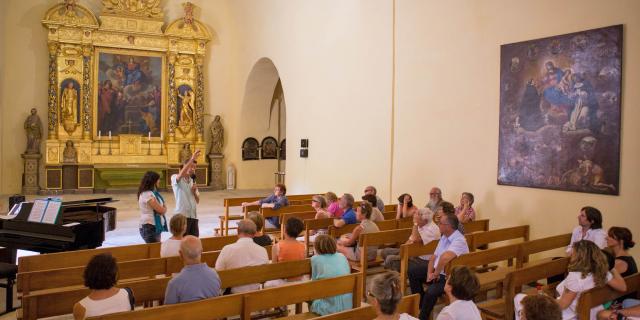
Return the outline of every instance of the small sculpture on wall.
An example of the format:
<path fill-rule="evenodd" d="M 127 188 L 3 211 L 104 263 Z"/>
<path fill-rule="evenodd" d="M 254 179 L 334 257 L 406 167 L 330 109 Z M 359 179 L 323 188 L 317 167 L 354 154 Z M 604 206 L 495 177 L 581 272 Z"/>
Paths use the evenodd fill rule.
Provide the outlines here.
<path fill-rule="evenodd" d="M 187 135 L 191 130 L 194 124 L 195 99 L 195 95 L 191 87 L 187 85 L 181 85 L 178 89 L 177 97 L 177 101 L 179 108 L 179 129 L 183 135 Z"/>
<path fill-rule="evenodd" d="M 24 123 L 24 129 L 26 130 L 27 138 L 27 147 L 25 153 L 28 154 L 40 154 L 40 144 L 42 137 L 42 123 L 39 117 L 35 108 L 31 108 L 31 114 L 27 118 Z"/>
<path fill-rule="evenodd" d="M 224 141 L 224 129 L 221 123 L 221 117 L 217 114 L 211 124 L 210 134 L 211 136 L 211 143 L 210 154 L 222 154 L 222 152 Z"/>
<path fill-rule="evenodd" d="M 278 143 L 276 139 L 272 137 L 267 137 L 263 139 L 261 146 L 261 159 L 277 159 L 278 155 Z"/>
<path fill-rule="evenodd" d="M 259 151 L 258 153 L 259 146 L 259 142 L 254 138 L 250 137 L 245 139 L 242 145 L 242 159 L 245 160 L 259 160 Z"/>
<path fill-rule="evenodd" d="M 282 160 L 286 160 L 286 139 L 283 139 L 280 145 L 279 155 L 279 159 Z"/>
<path fill-rule="evenodd" d="M 179 159 L 180 163 L 183 163 L 191 158 L 192 154 L 191 150 L 190 145 L 189 143 L 184 143 L 179 155 Z"/>
<path fill-rule="evenodd" d="M 62 93 L 60 99 L 60 112 L 64 129 L 70 134 L 75 130 L 79 121 L 78 116 L 79 95 L 78 93 L 80 86 L 78 82 L 74 79 L 69 78 L 64 80 L 61 85 L 62 89 Z"/>
<path fill-rule="evenodd" d="M 63 153 L 63 163 L 77 163 L 77 151 L 72 140 L 67 140 L 66 143 Z"/>

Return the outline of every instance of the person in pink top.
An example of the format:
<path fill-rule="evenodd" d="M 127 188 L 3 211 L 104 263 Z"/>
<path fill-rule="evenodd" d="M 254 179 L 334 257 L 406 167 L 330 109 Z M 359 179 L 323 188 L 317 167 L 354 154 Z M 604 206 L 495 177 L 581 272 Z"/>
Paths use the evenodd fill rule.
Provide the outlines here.
<path fill-rule="evenodd" d="M 474 197 L 472 193 L 467 192 L 463 192 L 461 197 L 459 206 L 455 208 L 455 213 L 461 223 L 466 223 L 470 221 L 474 221 L 476 217 L 476 213 L 472 206 L 474 202 Z"/>
<path fill-rule="evenodd" d="M 330 215 L 332 217 L 337 219 L 341 218 L 343 213 L 343 209 L 341 208 L 340 207 L 338 199 L 336 194 L 330 191 L 325 194 L 325 198 L 327 202 L 328 206 L 327 207 L 327 211 Z"/>

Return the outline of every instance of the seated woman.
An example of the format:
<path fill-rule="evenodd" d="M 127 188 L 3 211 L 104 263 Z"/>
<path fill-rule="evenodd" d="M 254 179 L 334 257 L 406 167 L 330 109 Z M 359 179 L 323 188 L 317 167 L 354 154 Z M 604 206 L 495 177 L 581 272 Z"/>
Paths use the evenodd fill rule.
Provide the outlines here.
<path fill-rule="evenodd" d="M 374 319 L 392 319 L 407 320 L 418 319 L 406 313 L 400 314 L 397 310 L 398 305 L 403 296 L 400 290 L 400 278 L 398 273 L 394 271 L 391 271 L 374 277 L 371 282 L 371 286 L 367 294 L 369 303 L 374 307 L 377 317 Z"/>
<path fill-rule="evenodd" d="M 338 219 L 342 217 L 343 211 L 339 204 L 338 198 L 336 194 L 330 191 L 325 194 L 325 198 L 327 202 L 327 211 L 331 217 Z"/>
<path fill-rule="evenodd" d="M 286 196 L 286 186 L 283 184 L 276 184 L 274 187 L 274 193 L 268 197 L 262 199 L 257 201 L 251 202 L 243 202 L 242 207 L 252 206 L 259 205 L 263 208 L 269 208 L 278 209 L 285 206 L 289 206 L 289 202 Z M 266 219 L 276 228 L 280 228 L 279 217 L 270 217 Z"/>
<path fill-rule="evenodd" d="M 589 290 L 597 286 L 603 286 L 606 284 L 618 291 L 626 291 L 626 283 L 615 268 L 609 272 L 607 262 L 605 256 L 594 242 L 587 240 L 580 240 L 572 245 L 570 260 L 568 267 L 568 275 L 556 288 L 558 297 L 556 301 L 559 305 L 562 311 L 562 319 L 567 320 L 573 320 L 577 319 L 576 309 L 578 300 L 582 292 Z M 521 307 L 520 301 L 527 295 L 521 293 L 515 296 L 516 320 L 520 319 L 518 314 Z M 603 307 L 599 306 L 592 309 L 593 316 Z"/>
<path fill-rule="evenodd" d="M 377 196 L 376 196 L 372 194 L 366 194 L 361 197 L 362 201 L 367 201 L 372 207 L 372 214 L 370 220 L 374 222 L 382 221 L 385 220 L 383 213 L 377 208 Z"/>
<path fill-rule="evenodd" d="M 525 320 L 562 320 L 562 313 L 558 304 L 554 299 L 546 295 L 538 294 L 536 295 L 530 295 L 525 297 L 521 302 L 520 319 Z"/>
<path fill-rule="evenodd" d="M 284 239 L 277 242 L 272 248 L 272 263 L 298 260 L 302 260 L 306 258 L 306 248 L 304 243 L 297 241 L 297 237 L 304 229 L 304 224 L 299 218 L 293 217 L 286 220 L 285 227 Z M 264 286 L 265 288 L 279 286 L 288 282 L 300 281 L 304 277 L 294 277 L 284 280 L 282 279 L 267 281 Z"/>
<path fill-rule="evenodd" d="M 179 251 L 181 242 L 186 231 L 187 224 L 187 220 L 185 216 L 181 214 L 175 214 L 170 220 L 170 232 L 172 233 L 172 237 L 162 242 L 160 252 L 160 256 L 162 257 L 179 256 Z"/>
<path fill-rule="evenodd" d="M 412 196 L 406 193 L 398 196 L 398 203 L 396 219 L 411 217 L 418 211 L 418 208 L 415 206 L 413 204 Z"/>
<path fill-rule="evenodd" d="M 343 254 L 348 259 L 354 261 L 360 261 L 360 248 L 357 243 L 359 235 L 374 232 L 378 232 L 379 230 L 378 226 L 373 222 L 370 219 L 372 212 L 372 205 L 364 200 L 356 209 L 356 218 L 360 223 L 353 231 L 351 234 L 344 235 L 338 242 L 337 251 Z M 370 261 L 375 259 L 377 255 L 377 247 L 371 246 L 367 248 L 366 247 L 368 260 Z"/>
<path fill-rule="evenodd" d="M 264 234 L 264 217 L 258 212 L 253 211 L 248 214 L 247 218 L 255 223 L 257 232 L 255 234 L 253 238 L 253 242 L 263 247 L 267 246 L 272 245 L 273 241 L 268 235 Z"/>
<path fill-rule="evenodd" d="M 474 221 L 476 217 L 476 213 L 472 206 L 474 202 L 474 195 L 468 192 L 463 192 L 461 196 L 460 202 L 459 206 L 455 208 L 455 213 L 461 223 L 466 223 L 472 221 Z"/>
<path fill-rule="evenodd" d="M 336 241 L 328 235 L 318 235 L 314 243 L 315 256 L 311 257 L 312 280 L 319 280 L 341 276 L 350 274 L 351 270 L 348 262 L 344 255 L 337 253 L 337 248 Z M 347 310 L 352 308 L 352 294 L 350 293 L 327 298 L 314 300 L 310 307 L 311 311 L 320 315 L 325 315 L 342 311 Z"/>
<path fill-rule="evenodd" d="M 314 195 L 312 198 L 311 206 L 313 207 L 316 212 L 316 214 L 314 218 L 317 219 L 330 218 L 331 216 L 327 211 L 327 203 L 326 198 L 320 195 Z"/>
<path fill-rule="evenodd" d="M 480 288 L 479 281 L 474 271 L 465 266 L 454 266 L 451 270 L 445 286 L 444 290 L 448 297 L 450 304 L 443 308 L 436 320 L 454 320 L 458 319 L 475 320 L 482 320 L 481 315 L 473 300 Z"/>
<path fill-rule="evenodd" d="M 611 227 L 608 231 L 607 244 L 608 248 L 612 251 L 615 257 L 615 269 L 624 277 L 634 274 L 638 272 L 637 266 L 633 257 L 628 252 L 628 250 L 634 247 L 635 243 L 632 239 L 632 233 L 628 228 L 622 227 Z"/>
<path fill-rule="evenodd" d="M 91 290 L 88 296 L 84 298 L 74 305 L 73 310 L 73 315 L 76 320 L 113 313 L 133 310 L 134 302 L 132 293 L 127 289 L 121 289 L 114 286 L 117 282 L 118 269 L 116 261 L 110 254 L 105 253 L 94 256 L 87 265 L 84 271 L 84 284 Z"/>

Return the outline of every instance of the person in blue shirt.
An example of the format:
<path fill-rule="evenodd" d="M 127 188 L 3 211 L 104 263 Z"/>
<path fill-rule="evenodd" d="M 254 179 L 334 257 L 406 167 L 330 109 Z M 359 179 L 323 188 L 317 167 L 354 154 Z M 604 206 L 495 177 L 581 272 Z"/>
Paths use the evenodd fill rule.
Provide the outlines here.
<path fill-rule="evenodd" d="M 354 200 L 354 196 L 348 193 L 344 193 L 339 200 L 339 204 L 341 209 L 343 209 L 343 214 L 341 219 L 334 220 L 334 226 L 339 228 L 347 224 L 353 224 L 358 223 L 354 209 L 353 211 Z"/>
<path fill-rule="evenodd" d="M 251 202 L 243 202 L 242 205 L 243 207 L 259 205 L 263 208 L 269 208 L 278 209 L 285 206 L 289 206 L 289 202 L 286 196 L 286 186 L 283 184 L 276 184 L 274 188 L 274 193 L 267 197 L 257 201 Z M 270 222 L 275 228 L 280 228 L 279 217 L 270 217 L 265 220 Z"/>

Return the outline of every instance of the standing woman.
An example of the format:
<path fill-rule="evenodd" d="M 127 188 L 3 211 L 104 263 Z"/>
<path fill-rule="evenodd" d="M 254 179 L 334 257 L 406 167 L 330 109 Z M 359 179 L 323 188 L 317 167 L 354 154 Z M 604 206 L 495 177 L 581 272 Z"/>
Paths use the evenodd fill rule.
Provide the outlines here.
<path fill-rule="evenodd" d="M 138 201 L 141 214 L 139 231 L 142 238 L 146 243 L 160 242 L 161 232 L 166 230 L 166 219 L 164 216 L 167 210 L 165 203 L 163 198 L 157 190 L 160 177 L 156 172 L 151 171 L 147 171 L 143 177 L 138 190 Z"/>
<path fill-rule="evenodd" d="M 398 196 L 398 205 L 396 219 L 411 217 L 418 211 L 417 207 L 413 205 L 413 201 L 411 195 L 406 193 Z"/>

